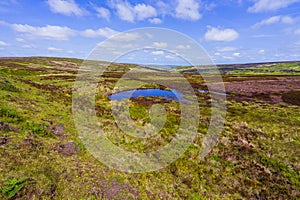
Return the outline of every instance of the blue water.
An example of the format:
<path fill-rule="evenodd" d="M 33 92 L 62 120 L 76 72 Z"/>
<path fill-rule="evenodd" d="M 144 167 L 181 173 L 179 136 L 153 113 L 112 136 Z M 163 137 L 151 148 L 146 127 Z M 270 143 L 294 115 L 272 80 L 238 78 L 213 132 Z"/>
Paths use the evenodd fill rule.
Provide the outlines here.
<path fill-rule="evenodd" d="M 156 88 L 151 88 L 149 89 L 144 89 L 128 90 L 116 93 L 109 96 L 110 99 L 119 101 L 123 99 L 135 98 L 140 97 L 163 97 L 167 99 L 168 100 L 181 100 L 182 94 L 178 92 L 175 90 L 169 91 Z"/>
<path fill-rule="evenodd" d="M 156 88 L 150 88 L 148 89 L 143 89 L 129 90 L 118 92 L 109 96 L 110 99 L 119 101 L 123 99 L 137 98 L 140 97 L 163 97 L 168 100 L 187 101 L 183 99 L 182 98 L 183 95 L 175 90 L 170 91 L 168 90 L 164 90 Z M 219 95 L 226 96 L 229 94 L 217 92 L 204 90 L 199 90 L 200 93 L 209 93 Z"/>

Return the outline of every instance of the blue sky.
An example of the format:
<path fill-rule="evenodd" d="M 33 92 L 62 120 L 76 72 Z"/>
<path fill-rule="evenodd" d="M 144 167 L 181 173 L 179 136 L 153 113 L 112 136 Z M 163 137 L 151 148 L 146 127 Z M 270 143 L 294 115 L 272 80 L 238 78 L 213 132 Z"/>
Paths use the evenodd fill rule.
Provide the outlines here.
<path fill-rule="evenodd" d="M 96 45 L 117 33 L 136 28 L 151 27 L 158 27 L 171 29 L 187 35 L 199 43 L 208 53 L 215 63 L 239 63 L 273 61 L 300 60 L 300 0 L 224 0 L 220 1 L 214 0 L 176 0 L 172 1 L 160 0 L 146 0 L 142 1 L 130 0 L 106 0 L 100 1 L 92 0 L 88 1 L 78 0 L 8 0 L 0 2 L 0 56 L 52 56 L 86 58 Z"/>

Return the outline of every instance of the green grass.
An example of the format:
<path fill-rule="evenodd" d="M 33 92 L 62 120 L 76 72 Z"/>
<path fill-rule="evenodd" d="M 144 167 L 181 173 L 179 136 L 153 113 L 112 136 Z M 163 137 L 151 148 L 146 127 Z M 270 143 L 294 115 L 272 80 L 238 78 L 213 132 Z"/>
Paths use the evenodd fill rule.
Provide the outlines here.
<path fill-rule="evenodd" d="M 21 122 L 25 120 L 24 117 L 23 117 L 17 112 L 13 109 L 5 107 L 1 107 L 0 110 L 0 117 L 11 123 L 16 123 Z"/>
<path fill-rule="evenodd" d="M 300 64 L 298 63 L 278 63 L 280 64 L 276 64 L 269 66 L 270 65 L 266 66 L 262 65 L 248 68 L 246 69 L 236 69 L 229 72 L 229 74 L 248 75 L 299 75 L 300 73 Z"/>
<path fill-rule="evenodd" d="M 5 78 L 1 78 L 0 76 L 0 90 L 2 90 L 10 92 L 18 92 L 21 91 L 17 88 Z"/>
<path fill-rule="evenodd" d="M 11 178 L 4 182 L 5 187 L 1 188 L 2 195 L 1 196 L 5 198 L 5 197 L 9 199 L 10 199 L 14 198 L 19 191 L 22 190 L 23 186 L 26 182 L 28 179 L 27 177 L 23 177 L 19 179 L 13 178 Z"/>

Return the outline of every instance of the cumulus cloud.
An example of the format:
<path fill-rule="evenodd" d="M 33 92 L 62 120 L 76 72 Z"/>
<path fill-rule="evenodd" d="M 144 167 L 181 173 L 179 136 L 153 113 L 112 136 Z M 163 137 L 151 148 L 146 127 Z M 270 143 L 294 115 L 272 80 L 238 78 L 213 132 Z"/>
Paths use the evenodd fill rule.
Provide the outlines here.
<path fill-rule="evenodd" d="M 228 42 L 236 40 L 239 36 L 239 33 L 233 29 L 220 29 L 213 27 L 208 27 L 208 30 L 205 34 L 205 40 L 210 41 L 217 41 Z"/>
<path fill-rule="evenodd" d="M 252 27 L 257 28 L 265 25 L 269 25 L 273 24 L 278 23 L 290 24 L 294 22 L 293 18 L 292 18 L 289 16 L 273 16 L 271 17 L 263 20 L 258 23 L 257 23 Z"/>
<path fill-rule="evenodd" d="M 115 12 L 118 17 L 122 20 L 130 22 L 134 22 L 138 21 L 147 20 L 153 24 L 161 24 L 162 22 L 161 18 L 166 15 L 169 15 L 175 18 L 194 21 L 199 20 L 202 16 L 200 12 L 199 13 L 200 5 L 199 0 L 177 0 L 173 2 L 166 2 L 162 0 L 157 1 L 156 3 L 152 5 L 145 3 L 139 3 L 133 4 L 126 0 L 110 0 L 110 6 Z M 212 3 L 205 5 L 203 3 L 203 8 L 209 10 L 213 9 L 216 5 Z"/>
<path fill-rule="evenodd" d="M 61 40 L 67 40 L 70 38 L 68 37 L 74 36 L 76 35 L 76 31 L 67 27 L 57 26 L 53 26 L 49 25 L 42 27 L 35 26 L 31 26 L 26 24 L 12 24 L 10 25 L 12 29 L 18 32 L 28 34 L 26 35 L 33 39 L 38 38 L 46 39 Z"/>
<path fill-rule="evenodd" d="M 160 13 L 163 15 L 169 14 L 171 12 L 172 8 L 170 4 L 166 3 L 163 1 L 159 0 L 156 4 L 159 12 Z"/>
<path fill-rule="evenodd" d="M 67 40 L 71 37 L 80 35 L 80 36 L 93 38 L 96 37 L 106 37 L 106 38 L 110 37 L 119 33 L 119 32 L 108 27 L 100 28 L 95 30 L 91 29 L 87 29 L 82 31 L 78 30 L 75 30 L 68 27 L 63 26 L 53 26 L 49 25 L 42 27 L 36 26 L 32 26 L 25 24 L 10 24 L 5 22 L 5 24 L 17 32 L 22 33 L 29 39 L 38 39 L 61 40 Z M 125 33 L 120 36 L 113 38 L 116 40 L 123 40 L 127 41 L 129 40 L 133 40 L 139 37 L 139 35 L 134 33 Z M 15 39 L 19 42 L 24 42 L 26 41 L 22 38 L 17 38 Z"/>
<path fill-rule="evenodd" d="M 178 0 L 178 3 L 175 9 L 175 17 L 177 18 L 189 20 L 196 21 L 194 20 L 199 20 L 202 16 L 199 12 L 199 8 L 200 6 L 198 2 L 194 0 Z"/>
<path fill-rule="evenodd" d="M 141 4 L 136 4 L 138 5 L 134 6 L 134 11 L 138 20 L 143 20 L 150 17 L 155 17 L 157 14 L 156 9 L 153 7 L 149 5 Z"/>
<path fill-rule="evenodd" d="M 97 15 L 99 18 L 103 18 L 107 20 L 108 21 L 109 21 L 111 14 L 109 10 L 105 8 L 101 7 L 94 7 L 95 11 L 96 9 Z"/>
<path fill-rule="evenodd" d="M 50 9 L 52 12 L 61 14 L 69 16 L 73 14 L 79 16 L 83 15 L 83 10 L 78 6 L 74 0 L 47 0 L 47 4 L 49 5 Z"/>
<path fill-rule="evenodd" d="M 153 24 L 161 24 L 162 22 L 162 20 L 158 18 L 151 18 L 153 19 L 149 19 L 149 22 Z"/>
<path fill-rule="evenodd" d="M 275 11 L 279 9 L 287 7 L 292 4 L 298 2 L 300 2 L 300 0 L 255 0 L 255 4 L 247 9 L 249 10 L 247 11 L 255 13 L 260 12 L 271 11 Z"/>
<path fill-rule="evenodd" d="M 114 9 L 116 9 L 116 12 L 120 19 L 125 21 L 132 22 L 133 22 L 137 20 L 143 20 L 157 16 L 157 12 L 155 8 L 150 5 L 144 4 L 145 3 L 138 4 L 134 6 L 129 3 L 130 2 L 124 1 L 119 1 L 112 3 Z"/>
<path fill-rule="evenodd" d="M 115 7 L 117 14 L 118 15 L 120 19 L 125 20 L 123 21 L 134 22 L 135 20 L 135 15 L 131 6 L 128 2 L 122 2 L 117 4 L 116 3 Z"/>
<path fill-rule="evenodd" d="M 100 28 L 96 30 L 88 29 L 82 32 L 81 33 L 82 36 L 89 37 L 104 37 L 108 38 L 118 33 L 119 33 L 119 32 L 107 27 L 103 28 Z"/>

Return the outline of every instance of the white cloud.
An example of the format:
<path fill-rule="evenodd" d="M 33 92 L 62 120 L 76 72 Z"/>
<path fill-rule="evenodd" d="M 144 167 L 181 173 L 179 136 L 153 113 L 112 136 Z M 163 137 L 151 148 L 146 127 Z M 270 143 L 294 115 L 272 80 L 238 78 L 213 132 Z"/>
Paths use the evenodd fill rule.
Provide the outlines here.
<path fill-rule="evenodd" d="M 166 55 L 165 58 L 170 59 L 176 59 L 176 57 L 170 55 Z"/>
<path fill-rule="evenodd" d="M 25 49 L 32 49 L 36 47 L 33 45 L 29 45 L 28 44 L 20 46 Z"/>
<path fill-rule="evenodd" d="M 16 38 L 15 40 L 19 42 L 24 42 L 26 41 L 22 38 Z"/>
<path fill-rule="evenodd" d="M 55 26 L 48 25 L 43 27 L 38 27 L 32 26 L 25 24 L 26 25 L 20 24 L 13 24 L 11 25 L 10 25 L 12 29 L 18 32 L 27 34 L 31 39 L 41 38 L 44 39 L 63 40 L 68 40 L 69 37 L 74 36 L 77 34 L 76 31 L 67 27 Z"/>
<path fill-rule="evenodd" d="M 204 10 L 210 11 L 214 9 L 217 5 L 214 3 L 208 3 L 210 4 L 205 4 L 204 8 L 206 9 Z"/>
<path fill-rule="evenodd" d="M 79 16 L 83 15 L 83 10 L 80 8 L 79 7 L 74 0 L 48 0 L 47 2 L 49 6 L 51 11 L 55 13 L 57 13 L 69 16 L 73 14 Z"/>
<path fill-rule="evenodd" d="M 191 48 L 191 46 L 189 45 L 177 45 L 175 48 L 179 50 L 187 50 Z"/>
<path fill-rule="evenodd" d="M 118 33 L 120 33 L 116 31 L 107 27 L 103 28 L 100 28 L 96 30 L 88 29 L 82 32 L 81 35 L 87 37 L 104 37 L 108 38 Z"/>
<path fill-rule="evenodd" d="M 266 25 L 272 25 L 270 24 L 280 23 L 289 24 L 293 23 L 294 19 L 289 16 L 273 16 L 269 18 L 261 21 L 260 22 L 255 24 L 253 27 L 256 28 Z"/>
<path fill-rule="evenodd" d="M 157 16 L 157 12 L 156 12 L 155 8 L 149 5 L 141 4 L 137 4 L 134 8 L 135 13 L 138 20 L 144 20 L 144 19 Z"/>
<path fill-rule="evenodd" d="M 128 2 L 122 2 L 115 5 L 115 6 L 117 14 L 118 15 L 120 19 L 125 20 L 123 21 L 134 22 L 135 20 L 135 15 L 131 6 Z"/>
<path fill-rule="evenodd" d="M 168 4 L 162 1 L 158 1 L 156 4 L 158 8 L 160 14 L 161 13 L 163 15 L 165 15 L 171 12 L 172 9 L 171 8 L 170 4 Z"/>
<path fill-rule="evenodd" d="M 149 19 L 149 22 L 153 24 L 161 24 L 162 22 L 162 20 L 158 18 L 151 18 L 153 19 Z"/>
<path fill-rule="evenodd" d="M 239 36 L 239 33 L 233 29 L 220 29 L 213 27 L 208 27 L 208 30 L 205 35 L 205 40 L 210 41 L 220 41 L 227 42 L 236 40 Z"/>
<path fill-rule="evenodd" d="M 0 42 L 0 46 L 8 46 L 10 44 L 5 43 L 7 42 L 1 41 Z"/>
<path fill-rule="evenodd" d="M 107 20 L 108 21 L 109 21 L 111 14 L 109 10 L 105 8 L 101 7 L 95 7 L 93 8 L 97 11 L 97 15 L 99 18 L 103 18 Z"/>
<path fill-rule="evenodd" d="M 197 1 L 193 0 L 178 0 L 178 3 L 175 10 L 175 17 L 178 18 L 182 19 L 191 20 L 196 21 L 194 20 L 199 20 L 202 16 L 199 12 L 199 4 Z"/>
<path fill-rule="evenodd" d="M 164 51 L 153 51 L 152 54 L 155 55 L 164 55 Z"/>
<path fill-rule="evenodd" d="M 231 51 L 235 51 L 238 49 L 235 47 L 227 46 L 225 47 L 216 47 L 216 50 L 220 52 L 227 52 Z"/>
<path fill-rule="evenodd" d="M 255 4 L 251 7 L 247 9 L 249 10 L 247 11 L 256 13 L 258 12 L 273 11 L 275 11 L 279 9 L 287 7 L 292 4 L 298 2 L 300 2 L 300 0 L 255 0 Z"/>
<path fill-rule="evenodd" d="M 135 32 L 131 33 L 124 33 L 118 34 L 111 38 L 111 40 L 118 41 L 126 42 L 127 41 L 132 41 L 137 39 L 141 37 L 140 36 L 139 33 L 134 33 Z"/>
<path fill-rule="evenodd" d="M 127 21 L 129 22 L 133 22 L 137 20 L 143 20 L 157 16 L 157 12 L 155 8 L 150 5 L 143 4 L 138 4 L 134 6 L 132 6 L 129 2 L 125 1 L 120 1 L 112 3 L 114 8 L 116 9 L 117 14 L 121 20 Z"/>
<path fill-rule="evenodd" d="M 240 57 L 241 53 L 237 52 L 235 53 L 233 53 L 232 56 L 236 57 Z"/>
<path fill-rule="evenodd" d="M 261 34 L 259 35 L 254 35 L 250 37 L 255 38 L 267 38 L 279 36 L 275 34 Z"/>
<path fill-rule="evenodd" d="M 167 43 L 163 42 L 154 42 L 153 45 L 154 46 L 158 48 L 166 48 L 168 46 Z"/>
<path fill-rule="evenodd" d="M 281 21 L 281 22 L 286 24 L 290 24 L 294 22 L 294 19 L 292 17 L 288 16 L 282 16 Z"/>
<path fill-rule="evenodd" d="M 233 60 L 235 59 L 231 56 L 224 56 L 226 55 L 222 56 L 223 59 L 229 60 Z"/>
<path fill-rule="evenodd" d="M 258 51 L 258 54 L 264 54 L 265 52 L 266 51 L 262 49 Z"/>
<path fill-rule="evenodd" d="M 144 34 L 147 36 L 145 37 L 149 37 L 147 38 L 151 39 L 153 38 L 153 35 L 149 33 Z"/>
<path fill-rule="evenodd" d="M 0 25 L 10 25 L 8 23 L 2 20 L 0 20 Z"/>
<path fill-rule="evenodd" d="M 57 51 L 61 51 L 63 50 L 58 48 L 52 47 L 48 47 L 47 49 L 50 51 L 54 51 L 59 52 Z"/>
<path fill-rule="evenodd" d="M 280 22 L 281 16 L 275 16 L 271 17 L 267 19 L 263 20 L 255 25 L 257 26 L 268 25 Z"/>

